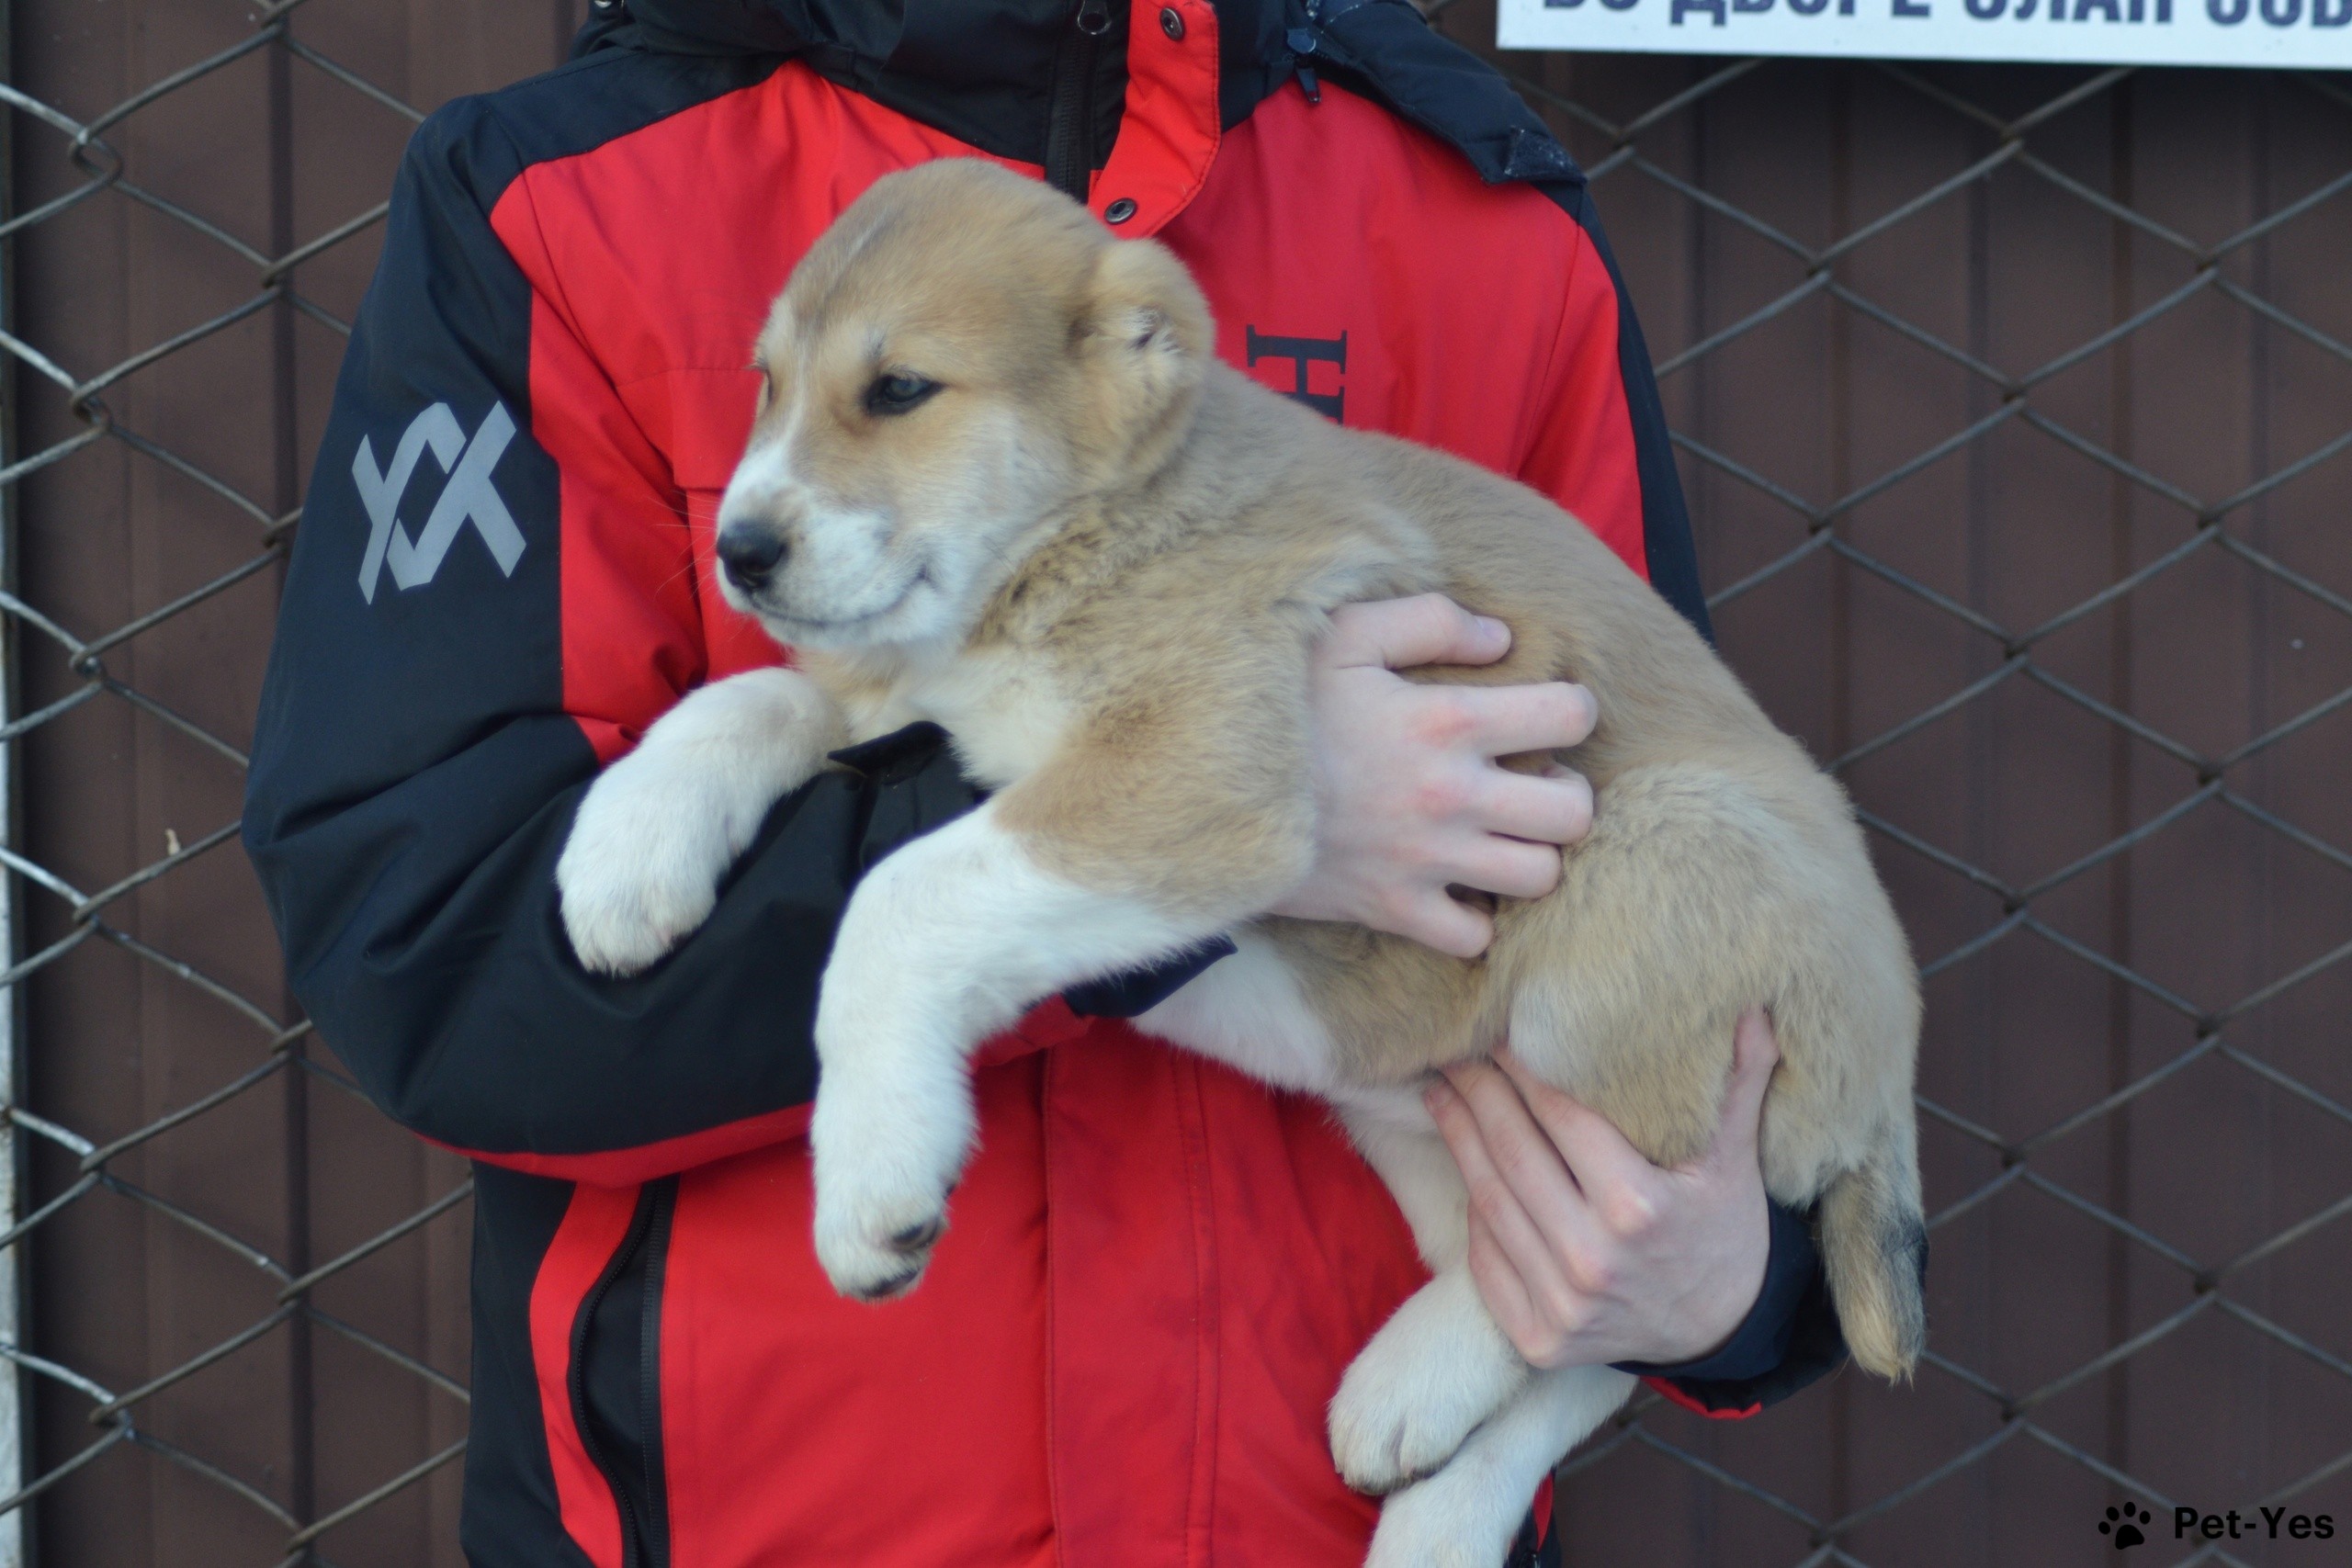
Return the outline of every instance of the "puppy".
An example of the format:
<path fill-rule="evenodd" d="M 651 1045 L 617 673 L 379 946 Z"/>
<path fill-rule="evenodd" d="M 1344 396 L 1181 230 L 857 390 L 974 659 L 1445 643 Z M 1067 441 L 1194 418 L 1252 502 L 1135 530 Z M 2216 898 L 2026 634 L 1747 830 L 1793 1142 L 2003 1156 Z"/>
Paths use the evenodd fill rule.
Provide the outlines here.
<path fill-rule="evenodd" d="M 1205 299 L 1180 263 L 1153 242 L 1117 242 L 1080 207 L 1043 185 L 978 161 L 946 161 L 884 178 L 843 214 L 797 266 L 759 341 L 760 412 L 718 517 L 725 597 L 792 648 L 800 664 L 724 680 L 689 694 L 587 793 L 558 870 L 564 919 L 584 965 L 620 974 L 651 964 L 697 925 L 768 807 L 847 741 L 932 718 L 993 795 L 981 808 L 892 854 L 864 879 L 842 920 L 814 1024 L 822 1073 L 812 1122 L 818 1257 L 842 1292 L 880 1299 L 917 1283 L 975 1136 L 967 1055 L 1042 997 L 1230 932 L 1239 948 L 1137 1021 L 1148 1032 L 1334 1104 L 1399 1202 L 1434 1278 L 1374 1337 L 1338 1390 L 1329 1427 L 1340 1473 L 1386 1499 L 1373 1563 L 1496 1565 L 1543 1474 L 1623 1401 L 1634 1380 L 1607 1368 L 1529 1369 L 1483 1309 L 1465 1269 L 1465 1191 L 1418 1097 L 1428 1071 L 1509 1042 L 1532 1070 L 1600 1111 L 1661 1165 L 1699 1155 L 1718 1118 L 1739 1012 L 1770 1007 L 1781 1055 L 1760 1134 L 1767 1188 L 1792 1205 L 1815 1201 L 1834 1301 L 1856 1360 L 1882 1377 L 1907 1376 L 1924 1339 L 1917 1258 L 1923 1237 L 1911 1095 L 1919 1008 L 1913 964 L 1841 791 L 1771 724 L 1689 626 L 1574 518 L 1521 485 L 1429 449 L 1333 425 L 1216 361 Z M 1551 895 L 1499 904 L 1488 953 L 1466 963 L 1363 928 L 1262 917 L 1309 869 L 1316 823 L 1306 705 L 1308 654 L 1336 604 L 1434 591 L 1510 626 L 1515 644 L 1496 666 L 1416 671 L 1433 682 L 1581 682 L 1598 698 L 1599 728 L 1564 760 L 1592 781 L 1596 817 Z"/>

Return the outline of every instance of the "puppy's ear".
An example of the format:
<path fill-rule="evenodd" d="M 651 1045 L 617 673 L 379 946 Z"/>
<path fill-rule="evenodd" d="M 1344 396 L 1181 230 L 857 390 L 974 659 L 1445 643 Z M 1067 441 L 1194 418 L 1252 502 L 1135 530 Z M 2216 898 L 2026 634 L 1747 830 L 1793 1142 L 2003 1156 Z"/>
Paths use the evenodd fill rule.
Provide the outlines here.
<path fill-rule="evenodd" d="M 1114 242 L 1102 250 L 1080 318 L 1073 323 L 1072 349 L 1085 361 L 1103 407 L 1133 434 L 1171 410 L 1180 398 L 1198 385 L 1213 345 L 1213 328 L 1205 299 L 1185 267 L 1156 241 Z"/>

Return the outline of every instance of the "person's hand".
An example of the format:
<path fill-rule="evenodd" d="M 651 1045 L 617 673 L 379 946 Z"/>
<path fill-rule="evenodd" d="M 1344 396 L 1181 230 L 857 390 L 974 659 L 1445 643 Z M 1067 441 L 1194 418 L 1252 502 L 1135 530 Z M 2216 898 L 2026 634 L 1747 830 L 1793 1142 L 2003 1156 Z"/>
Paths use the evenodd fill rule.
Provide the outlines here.
<path fill-rule="evenodd" d="M 1633 1361 L 1671 1365 L 1711 1354 L 1739 1326 L 1758 1296 L 1769 1259 L 1770 1216 L 1757 1145 L 1762 1101 L 1779 1054 L 1763 1011 L 1750 1010 L 1736 1027 L 1734 1066 L 1712 1145 L 1696 1162 L 1669 1169 L 1653 1166 L 1600 1114 L 1534 1078 L 1510 1053 L 1448 1070 L 1425 1096 L 1471 1193 L 1468 1266 L 1487 1306 L 1521 1355 L 1539 1368 Z"/>
<path fill-rule="evenodd" d="M 1315 653 L 1310 673 L 1318 808 L 1315 868 L 1272 912 L 1304 919 L 1349 921 L 1404 936 L 1460 958 L 1476 956 L 1493 938 L 1490 917 L 1448 896 L 1449 884 L 1522 899 L 1548 894 L 1562 874 L 1559 847 L 1583 839 L 1592 821 L 1592 794 L 1584 778 L 1556 764 L 1541 777 L 1513 773 L 1496 765 L 1497 757 L 1571 747 L 1589 736 L 1598 716 L 1585 688 L 1563 682 L 1495 687 L 1412 683 L 1391 671 L 1426 664 L 1487 665 L 1508 653 L 1511 635 L 1502 622 L 1473 615 L 1439 594 L 1340 606 Z"/>

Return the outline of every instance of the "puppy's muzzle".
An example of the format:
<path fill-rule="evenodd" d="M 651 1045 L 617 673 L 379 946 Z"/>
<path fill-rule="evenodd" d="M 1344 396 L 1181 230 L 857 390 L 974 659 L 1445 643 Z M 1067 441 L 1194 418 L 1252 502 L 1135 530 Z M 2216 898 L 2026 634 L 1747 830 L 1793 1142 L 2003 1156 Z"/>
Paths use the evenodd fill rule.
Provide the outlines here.
<path fill-rule="evenodd" d="M 755 594 L 768 585 L 786 554 L 786 542 L 782 531 L 760 523 L 740 521 L 729 524 L 719 532 L 715 552 L 729 581 L 744 594 Z"/>

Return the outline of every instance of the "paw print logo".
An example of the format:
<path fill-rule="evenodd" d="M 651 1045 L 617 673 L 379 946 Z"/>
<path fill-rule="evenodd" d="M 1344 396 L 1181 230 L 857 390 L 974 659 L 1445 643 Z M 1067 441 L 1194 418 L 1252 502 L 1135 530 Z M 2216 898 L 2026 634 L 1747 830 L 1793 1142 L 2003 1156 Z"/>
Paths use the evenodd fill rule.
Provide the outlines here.
<path fill-rule="evenodd" d="M 2105 1519 L 2097 1526 L 2102 1535 L 2112 1535 L 2114 1548 L 2120 1551 L 2143 1544 L 2146 1539 L 2139 1526 L 2150 1523 L 2151 1514 L 2127 1501 L 2120 1508 L 2110 1506 L 2105 1510 Z"/>

